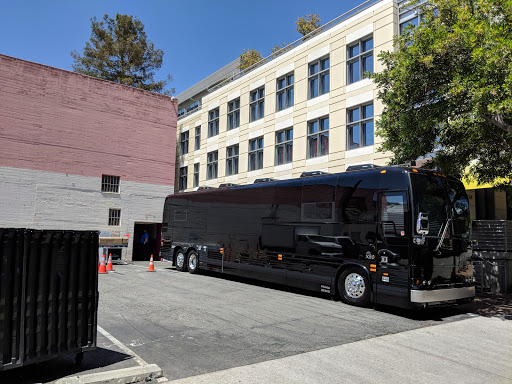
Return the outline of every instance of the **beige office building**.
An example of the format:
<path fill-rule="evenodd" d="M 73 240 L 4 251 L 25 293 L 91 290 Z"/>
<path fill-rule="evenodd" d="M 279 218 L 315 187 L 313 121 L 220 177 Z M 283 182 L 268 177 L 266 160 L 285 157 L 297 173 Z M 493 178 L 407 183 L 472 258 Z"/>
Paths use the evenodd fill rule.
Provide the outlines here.
<path fill-rule="evenodd" d="M 191 191 L 203 186 L 217 187 L 223 183 L 248 184 L 263 178 L 286 179 L 299 177 L 305 171 L 343 172 L 351 165 L 369 164 L 385 165 L 392 154 L 377 151 L 382 140 L 375 134 L 375 123 L 384 107 L 377 97 L 377 87 L 371 79 L 364 78 L 363 73 L 382 70 L 377 55 L 382 51 L 393 50 L 393 37 L 408 23 L 418 24 L 419 16 L 417 11 L 404 9 L 395 0 L 373 0 L 365 3 L 321 27 L 314 35 L 297 41 L 282 49 L 277 55 L 266 58 L 254 66 L 241 72 L 237 69 L 238 59 L 177 96 L 179 103 L 177 142 L 176 191 Z M 471 191 L 472 212 L 476 215 L 477 191 Z M 496 212 L 503 209 L 501 202 L 494 208 Z M 500 195 L 495 198 L 499 203 L 505 197 Z M 482 201 L 489 198 L 488 192 Z"/>

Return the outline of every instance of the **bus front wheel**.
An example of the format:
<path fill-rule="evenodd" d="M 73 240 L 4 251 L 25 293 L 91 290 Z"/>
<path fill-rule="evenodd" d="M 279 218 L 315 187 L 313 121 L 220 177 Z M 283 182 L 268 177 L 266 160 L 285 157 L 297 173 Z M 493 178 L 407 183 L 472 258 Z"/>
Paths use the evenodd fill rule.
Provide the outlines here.
<path fill-rule="evenodd" d="M 199 259 L 198 255 L 196 251 L 190 251 L 188 255 L 188 269 L 189 273 L 194 274 L 198 272 L 198 267 Z"/>
<path fill-rule="evenodd" d="M 368 278 L 364 272 L 358 268 L 353 267 L 349 267 L 341 273 L 338 279 L 338 288 L 341 298 L 344 303 L 360 306 L 368 306 L 370 295 L 370 286 Z"/>
<path fill-rule="evenodd" d="M 179 271 L 186 271 L 187 269 L 186 257 L 183 251 L 182 252 L 181 250 L 177 252 L 176 257 L 176 270 Z"/>

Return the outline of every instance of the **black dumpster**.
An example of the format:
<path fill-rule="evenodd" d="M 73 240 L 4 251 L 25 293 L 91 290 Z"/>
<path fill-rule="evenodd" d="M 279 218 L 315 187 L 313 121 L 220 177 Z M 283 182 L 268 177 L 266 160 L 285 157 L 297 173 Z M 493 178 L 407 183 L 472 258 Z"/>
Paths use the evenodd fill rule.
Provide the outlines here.
<path fill-rule="evenodd" d="M 79 360 L 83 352 L 96 348 L 96 339 L 98 296 L 97 253 L 98 247 L 98 231 L 74 231 L 11 229 L 0 228 L 0 351 L 1 355 L 0 371 L 18 367 L 54 358 L 64 354 L 77 354 Z"/>

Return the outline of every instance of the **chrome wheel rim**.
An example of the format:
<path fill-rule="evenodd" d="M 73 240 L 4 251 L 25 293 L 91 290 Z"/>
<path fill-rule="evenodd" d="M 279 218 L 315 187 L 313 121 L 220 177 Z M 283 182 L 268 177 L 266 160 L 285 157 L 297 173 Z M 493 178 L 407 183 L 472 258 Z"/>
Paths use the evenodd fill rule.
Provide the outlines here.
<path fill-rule="evenodd" d="M 176 261 L 177 267 L 182 268 L 184 264 L 185 258 L 184 254 L 180 252 L 177 254 Z"/>
<path fill-rule="evenodd" d="M 364 293 L 366 288 L 364 280 L 362 276 L 356 273 L 350 273 L 345 280 L 345 291 L 349 297 L 353 299 L 357 299 L 362 297 Z"/>
<path fill-rule="evenodd" d="M 189 269 L 191 270 L 195 270 L 197 265 L 197 255 L 195 253 L 191 253 L 189 256 L 189 263 L 188 261 Z"/>

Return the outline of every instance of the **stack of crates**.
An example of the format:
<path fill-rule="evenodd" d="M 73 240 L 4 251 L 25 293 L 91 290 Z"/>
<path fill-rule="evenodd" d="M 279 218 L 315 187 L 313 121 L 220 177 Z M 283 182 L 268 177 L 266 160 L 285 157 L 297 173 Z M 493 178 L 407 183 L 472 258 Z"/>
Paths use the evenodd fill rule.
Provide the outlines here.
<path fill-rule="evenodd" d="M 16 229 L 0 228 L 0 371 L 48 360 L 64 354 L 73 354 L 81 355 L 84 351 L 96 349 L 96 338 L 98 298 L 97 254 L 98 246 L 98 231 L 71 231 Z"/>
<path fill-rule="evenodd" d="M 472 255 L 475 272 L 475 278 L 477 286 L 483 290 L 505 293 L 512 292 L 512 221 L 500 220 L 474 220 L 472 224 L 473 256 Z"/>

